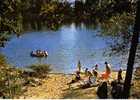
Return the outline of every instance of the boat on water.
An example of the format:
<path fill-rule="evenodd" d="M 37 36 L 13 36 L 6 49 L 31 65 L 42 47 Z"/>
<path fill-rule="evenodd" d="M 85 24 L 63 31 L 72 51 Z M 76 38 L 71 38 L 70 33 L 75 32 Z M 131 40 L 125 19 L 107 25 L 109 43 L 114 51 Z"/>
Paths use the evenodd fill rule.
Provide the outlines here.
<path fill-rule="evenodd" d="M 31 55 L 30 53 L 31 57 L 47 57 L 48 56 L 48 52 L 46 51 L 37 50 L 35 51 L 31 51 Z"/>

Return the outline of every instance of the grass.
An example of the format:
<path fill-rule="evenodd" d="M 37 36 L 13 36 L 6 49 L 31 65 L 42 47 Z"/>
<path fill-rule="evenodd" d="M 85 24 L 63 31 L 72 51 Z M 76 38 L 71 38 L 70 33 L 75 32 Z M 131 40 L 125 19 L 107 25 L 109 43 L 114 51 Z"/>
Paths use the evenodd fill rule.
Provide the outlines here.
<path fill-rule="evenodd" d="M 6 66 L 6 65 L 2 67 L 0 66 L 1 67 L 0 70 L 1 71 L 0 76 L 0 97 L 3 98 L 14 98 L 15 95 L 20 95 L 20 94 L 22 91 L 21 87 L 22 88 L 20 73 L 19 70 L 17 70 L 13 68 L 9 67 L 11 66 Z"/>
<path fill-rule="evenodd" d="M 29 66 L 33 71 L 29 71 L 25 70 L 24 71 L 20 69 L 15 68 L 7 63 L 6 59 L 1 53 L 0 55 L 0 98 L 12 98 L 17 97 L 23 93 L 24 91 L 23 86 L 24 88 L 26 84 L 25 83 L 31 84 L 32 83 L 37 84 L 37 82 L 35 80 L 36 76 L 37 78 L 41 78 L 46 77 L 47 74 L 50 70 L 50 65 L 46 64 L 37 64 Z M 34 75 L 29 75 L 32 74 Z"/>
<path fill-rule="evenodd" d="M 42 76 L 42 78 L 46 76 L 47 75 L 50 70 L 51 72 L 50 66 L 52 65 L 44 64 L 34 64 L 27 67 L 33 70 L 32 74 L 34 75 L 32 76 L 39 77 L 41 78 Z"/>

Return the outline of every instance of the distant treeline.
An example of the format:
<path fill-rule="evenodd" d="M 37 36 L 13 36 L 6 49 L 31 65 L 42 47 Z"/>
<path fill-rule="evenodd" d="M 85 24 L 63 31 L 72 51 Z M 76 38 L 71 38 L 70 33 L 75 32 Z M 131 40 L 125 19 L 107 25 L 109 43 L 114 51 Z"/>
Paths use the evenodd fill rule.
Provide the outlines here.
<path fill-rule="evenodd" d="M 83 23 L 88 24 L 95 23 L 93 24 L 104 23 L 108 23 L 107 21 L 111 19 L 112 17 L 117 16 L 126 15 L 123 17 L 134 16 L 135 14 L 136 1 L 134 0 L 76 0 L 74 3 L 68 2 L 70 0 L 0 0 L 0 40 L 5 40 L 5 38 L 3 37 L 7 36 L 2 34 L 16 33 L 18 35 L 25 29 L 29 27 L 33 29 L 39 29 L 42 27 L 40 26 L 45 26 L 49 29 L 56 30 L 62 25 L 65 24 L 69 24 L 73 22 L 77 23 L 77 24 L 82 22 Z M 132 25 L 132 21 L 130 19 L 130 21 Z M 126 20 L 127 21 L 128 20 L 124 18 L 124 20 Z"/>

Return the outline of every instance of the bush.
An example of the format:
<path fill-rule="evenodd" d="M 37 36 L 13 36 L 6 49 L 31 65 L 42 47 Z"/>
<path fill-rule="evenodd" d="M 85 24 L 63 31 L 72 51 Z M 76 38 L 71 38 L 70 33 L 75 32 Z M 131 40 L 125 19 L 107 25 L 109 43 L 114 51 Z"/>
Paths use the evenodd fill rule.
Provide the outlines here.
<path fill-rule="evenodd" d="M 48 73 L 50 70 L 50 65 L 46 64 L 34 64 L 36 65 L 32 65 L 28 67 L 31 68 L 33 71 L 34 76 L 39 77 L 45 77 Z"/>
<path fill-rule="evenodd" d="M 0 54 L 0 98 L 14 98 L 16 96 L 20 95 L 21 92 L 22 94 L 22 88 L 21 90 L 22 86 L 22 81 L 21 81 L 22 79 L 20 75 L 21 73 L 21 71 L 15 68 L 14 68 L 11 66 L 7 64 L 6 59 L 3 55 Z"/>
<path fill-rule="evenodd" d="M 21 92 L 22 94 L 22 88 L 21 90 L 22 86 L 22 83 L 20 75 L 20 72 L 17 70 L 13 68 L 11 68 L 7 66 L 8 67 L 4 69 L 3 67 L 1 74 L 0 72 L 0 95 L 1 93 L 0 97 L 5 98 L 14 98 L 16 96 L 20 95 Z"/>
<path fill-rule="evenodd" d="M 0 66 L 6 66 L 7 65 L 6 58 L 5 59 L 4 55 L 0 54 Z"/>
<path fill-rule="evenodd" d="M 29 70 L 25 71 L 27 70 L 21 71 L 23 70 L 15 68 L 12 66 L 8 65 L 4 56 L 0 54 L 0 98 L 13 98 L 17 97 L 23 93 L 24 92 L 23 88 L 24 84 L 29 82 L 29 84 L 32 83 L 33 85 L 37 83 L 40 84 L 39 83 L 38 79 L 37 82 L 33 78 L 33 76 L 41 78 L 45 77 L 50 70 L 49 67 L 51 66 L 47 64 L 38 64 L 29 66 L 29 68 L 32 70 Z M 32 78 L 30 79 L 27 78 Z"/>

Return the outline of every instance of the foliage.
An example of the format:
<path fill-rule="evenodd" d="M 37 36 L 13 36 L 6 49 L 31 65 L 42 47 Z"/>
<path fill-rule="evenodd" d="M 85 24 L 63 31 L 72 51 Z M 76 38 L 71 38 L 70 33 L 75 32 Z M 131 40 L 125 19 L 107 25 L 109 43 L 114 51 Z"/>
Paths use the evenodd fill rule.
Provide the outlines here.
<path fill-rule="evenodd" d="M 6 66 L 7 62 L 6 63 L 6 59 L 4 55 L 0 54 L 0 66 Z"/>
<path fill-rule="evenodd" d="M 101 27 L 103 35 L 111 35 L 118 36 L 119 33 L 125 33 L 132 32 L 132 29 L 130 29 L 134 23 L 134 17 L 135 19 L 134 15 L 130 15 L 124 12 L 123 14 L 117 14 L 117 15 L 112 17 L 108 20 L 103 21 L 103 24 L 102 22 Z M 128 20 L 130 21 L 127 21 Z"/>
<path fill-rule="evenodd" d="M 17 70 L 18 69 L 13 68 L 9 65 L 7 64 L 5 59 L 4 56 L 0 55 L 0 73 L 1 71 L 0 76 L 0 97 L 5 98 L 14 98 L 15 95 L 20 95 L 20 94 L 22 91 L 21 76 L 20 78 L 21 71 Z"/>
<path fill-rule="evenodd" d="M 76 25 L 79 25 L 80 23 L 84 23 L 87 27 L 92 26 L 95 28 L 101 28 L 101 35 L 108 36 L 110 35 L 115 37 L 117 36 L 121 36 L 118 38 L 122 38 L 123 42 L 118 41 L 115 43 L 120 45 L 116 45 L 119 51 L 122 44 L 126 46 L 126 44 L 130 41 L 132 32 L 132 28 L 134 24 L 134 20 L 136 11 L 136 0 L 85 0 L 85 2 L 82 1 L 84 0 L 77 0 L 72 4 L 67 1 L 51 0 L 1 0 L 0 3 L 0 28 L 1 26 L 0 35 L 0 46 L 4 46 L 7 41 L 9 34 L 14 33 L 18 34 L 17 35 L 17 36 L 21 35 L 21 32 L 25 30 L 31 28 L 35 30 L 39 30 L 43 27 L 46 26 L 47 29 L 56 30 L 62 25 L 65 24 L 76 23 Z M 114 50 L 114 46 L 113 44 L 113 48 Z"/>
<path fill-rule="evenodd" d="M 73 4 L 68 3 L 70 2 L 60 2 L 57 0 L 4 0 L 0 0 L 0 46 L 4 46 L 4 44 L 8 41 L 11 34 L 11 33 L 15 33 L 18 37 L 19 36 L 26 26 L 25 24 L 29 24 L 28 26 L 32 27 L 34 29 L 40 29 L 41 26 L 47 26 L 48 29 L 57 30 L 60 26 L 64 24 L 68 24 L 74 22 L 78 24 L 82 22 L 88 26 L 88 24 L 94 24 L 94 27 L 99 25 L 99 27 L 103 29 L 102 34 L 102 35 L 106 36 L 110 35 L 118 38 L 122 38 L 122 41 L 116 41 L 120 39 L 115 39 L 116 44 L 111 45 L 112 49 L 118 52 L 123 50 L 129 45 L 127 45 L 131 39 L 132 32 L 132 28 L 134 23 L 134 19 L 136 10 L 136 0 L 87 0 L 84 2 L 80 1 L 82 0 L 78 0 Z M 23 79 L 21 71 L 18 70 L 13 68 L 9 65 L 7 63 L 4 56 L 0 54 L 0 97 L 4 96 L 7 97 L 12 98 L 16 95 L 20 93 L 23 84 L 22 83 L 22 79 Z M 50 70 L 50 68 L 49 70 L 50 65 L 42 64 L 44 65 L 38 64 L 36 65 L 31 65 L 30 67 L 35 72 L 33 72 L 35 76 L 42 77 L 46 75 Z"/>
<path fill-rule="evenodd" d="M 48 73 L 50 70 L 50 65 L 46 64 L 33 64 L 35 65 L 31 65 L 27 67 L 33 69 L 33 75 L 36 77 L 45 77 Z"/>
<path fill-rule="evenodd" d="M 44 64 L 37 64 L 29 66 L 29 68 L 33 69 L 32 74 L 35 76 L 30 76 L 30 74 L 28 74 L 28 71 L 23 70 L 15 68 L 11 67 L 13 66 L 8 65 L 4 56 L 0 54 L 0 73 L 1 71 L 0 76 L 0 97 L 3 98 L 12 98 L 17 97 L 23 93 L 24 91 L 23 87 L 26 85 L 30 84 L 35 86 L 40 83 L 38 82 L 40 81 L 37 81 L 33 78 L 35 77 L 44 78 L 50 70 L 50 65 Z"/>
<path fill-rule="evenodd" d="M 3 27 L 3 31 L 11 30 L 18 34 L 21 32 L 23 27 L 24 27 L 24 23 L 32 22 L 31 26 L 36 27 L 36 25 L 35 24 L 42 21 L 46 21 L 43 23 L 46 23 L 47 27 L 51 29 L 57 29 L 57 27 L 65 23 L 72 22 L 86 22 L 89 20 L 94 22 L 97 19 L 101 22 L 112 17 L 114 17 L 119 14 L 123 14 L 125 12 L 131 15 L 129 15 L 129 16 L 133 15 L 135 12 L 135 1 L 134 3 L 130 3 L 132 2 L 128 0 L 121 1 L 115 0 L 103 0 L 105 1 L 100 0 L 96 0 L 90 1 L 92 0 L 87 0 L 84 2 L 80 1 L 75 1 L 74 5 L 66 1 L 64 2 L 60 2 L 57 0 L 36 0 L 38 1 L 32 0 L 10 0 L 5 0 L 0 2 L 1 6 L 2 12 L 0 12 L 0 18 L 2 23 L 0 26 Z"/>

